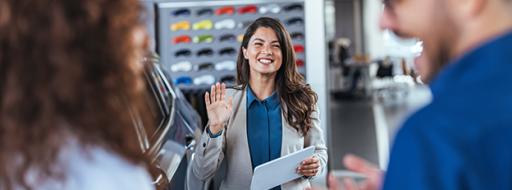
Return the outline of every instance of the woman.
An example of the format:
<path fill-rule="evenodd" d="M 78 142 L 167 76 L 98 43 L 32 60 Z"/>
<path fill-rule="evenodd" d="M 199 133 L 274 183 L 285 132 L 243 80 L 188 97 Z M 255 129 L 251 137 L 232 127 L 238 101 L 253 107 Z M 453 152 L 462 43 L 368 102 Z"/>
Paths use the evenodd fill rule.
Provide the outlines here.
<path fill-rule="evenodd" d="M 198 178 L 206 180 L 213 176 L 224 160 L 226 165 L 226 174 L 221 184 L 221 189 L 249 189 L 254 168 L 259 165 L 310 146 L 316 146 L 314 156 L 303 161 L 296 171 L 305 177 L 300 178 L 276 187 L 276 189 L 303 189 L 309 186 L 309 178 L 319 174 L 326 164 L 327 160 L 327 151 L 320 126 L 319 116 L 316 106 L 317 96 L 305 82 L 303 77 L 298 73 L 295 63 L 295 55 L 293 50 L 290 36 L 281 23 L 275 19 L 263 17 L 256 20 L 248 28 L 245 34 L 241 45 L 237 62 L 237 81 L 239 85 L 234 89 L 226 90 L 225 84 L 216 84 L 211 87 L 211 93 L 205 93 L 205 99 L 209 120 L 209 124 L 202 135 L 199 146 L 196 150 L 197 156 L 193 164 L 193 171 Z"/>
<path fill-rule="evenodd" d="M 36 1 L 16 0 L 0 0 L 0 190 L 25 189 L 62 190 L 119 189 L 148 190 L 154 188 L 144 165 L 144 157 L 139 146 L 133 126 L 133 120 L 129 113 L 146 113 L 141 95 L 144 89 L 143 72 L 139 63 L 143 54 L 143 35 L 135 31 L 140 31 L 139 13 L 140 7 L 138 0 L 81 0 L 77 1 L 59 0 L 40 0 Z M 141 121 L 151 125 L 150 118 L 140 114 Z"/>

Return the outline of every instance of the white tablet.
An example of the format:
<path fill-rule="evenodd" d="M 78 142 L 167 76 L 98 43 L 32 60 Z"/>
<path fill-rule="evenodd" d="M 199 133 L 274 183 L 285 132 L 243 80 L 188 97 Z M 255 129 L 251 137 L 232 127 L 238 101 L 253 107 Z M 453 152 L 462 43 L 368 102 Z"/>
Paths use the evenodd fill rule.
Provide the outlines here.
<path fill-rule="evenodd" d="M 311 146 L 304 149 L 268 162 L 258 166 L 255 168 L 251 183 L 251 190 L 258 190 L 269 189 L 285 183 L 303 176 L 299 174 L 296 171 L 302 161 L 312 156 L 316 147 Z"/>

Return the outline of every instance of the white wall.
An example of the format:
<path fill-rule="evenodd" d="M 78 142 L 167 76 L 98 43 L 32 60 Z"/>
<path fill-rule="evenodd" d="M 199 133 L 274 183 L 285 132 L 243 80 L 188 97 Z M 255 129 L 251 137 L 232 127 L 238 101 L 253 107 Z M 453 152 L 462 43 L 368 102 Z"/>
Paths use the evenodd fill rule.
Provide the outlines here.
<path fill-rule="evenodd" d="M 387 54 L 385 46 L 385 41 L 383 37 L 383 32 L 379 29 L 378 22 L 380 14 L 383 8 L 381 1 L 377 0 L 364 0 L 363 18 L 364 22 L 363 30 L 364 30 L 365 43 L 366 53 L 369 54 L 371 59 L 382 57 Z"/>

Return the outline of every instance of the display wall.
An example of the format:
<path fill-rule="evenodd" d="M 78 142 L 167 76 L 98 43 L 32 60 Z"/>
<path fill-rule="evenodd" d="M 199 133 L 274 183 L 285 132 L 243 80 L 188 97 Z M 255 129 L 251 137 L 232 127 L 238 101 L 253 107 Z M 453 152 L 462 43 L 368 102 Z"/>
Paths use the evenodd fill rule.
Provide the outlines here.
<path fill-rule="evenodd" d="M 260 17 L 270 17 L 279 19 L 285 26 L 291 36 L 297 59 L 296 63 L 300 72 L 304 75 L 306 74 L 305 63 L 305 37 L 304 2 L 300 0 L 290 0 L 286 1 L 185 1 L 181 2 L 177 1 L 158 4 L 158 48 L 164 68 L 172 73 L 175 83 L 184 90 L 197 89 L 206 89 L 215 82 L 223 82 L 234 85 L 236 76 L 236 61 L 243 35 L 249 24 Z"/>

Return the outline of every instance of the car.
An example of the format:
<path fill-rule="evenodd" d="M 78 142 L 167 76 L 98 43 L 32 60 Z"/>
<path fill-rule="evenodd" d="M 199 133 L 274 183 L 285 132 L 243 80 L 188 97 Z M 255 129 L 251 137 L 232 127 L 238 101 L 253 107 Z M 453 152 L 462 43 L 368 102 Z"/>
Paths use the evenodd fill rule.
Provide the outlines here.
<path fill-rule="evenodd" d="M 189 9 L 183 8 L 185 9 L 179 9 L 173 12 L 172 15 L 176 17 L 183 16 L 189 16 L 191 15 L 191 11 Z"/>
<path fill-rule="evenodd" d="M 236 54 L 237 52 L 234 48 L 228 47 L 229 48 L 224 48 L 219 50 L 219 55 L 222 56 L 227 55 L 232 56 Z"/>
<path fill-rule="evenodd" d="M 183 57 L 190 57 L 192 54 L 191 50 L 187 49 L 183 49 L 176 51 L 174 55 L 175 55 L 176 58 Z"/>
<path fill-rule="evenodd" d="M 291 4 L 283 7 L 284 11 L 288 12 L 297 11 L 302 11 L 304 10 L 303 5 L 299 4 Z"/>
<path fill-rule="evenodd" d="M 238 28 L 243 28 L 244 29 L 248 27 L 249 25 L 253 23 L 253 21 L 242 21 L 244 22 L 240 22 L 238 25 Z"/>
<path fill-rule="evenodd" d="M 224 76 L 219 80 L 223 83 L 227 83 L 225 84 L 231 85 L 235 84 L 236 80 L 235 76 L 231 75 L 225 75 L 227 76 Z"/>
<path fill-rule="evenodd" d="M 221 7 L 215 10 L 215 14 L 219 16 L 222 15 L 233 15 L 235 12 L 235 8 L 232 6 L 223 6 L 225 7 Z"/>
<path fill-rule="evenodd" d="M 300 32 L 292 32 L 290 35 L 293 40 L 304 40 L 304 34 Z"/>
<path fill-rule="evenodd" d="M 182 21 L 175 23 L 170 26 L 171 31 L 188 30 L 190 29 L 190 22 L 186 21 Z"/>
<path fill-rule="evenodd" d="M 189 61 L 183 61 L 181 62 L 175 63 L 171 65 L 170 70 L 173 72 L 187 72 L 192 70 L 192 63 Z"/>
<path fill-rule="evenodd" d="M 258 12 L 258 10 L 257 6 L 253 5 L 247 5 L 242 7 L 241 6 L 238 10 L 238 13 L 242 15 L 243 14 L 253 14 Z"/>
<path fill-rule="evenodd" d="M 198 15 L 196 16 L 209 16 L 213 15 L 214 11 L 210 8 L 204 8 L 199 10 L 198 10 L 196 14 Z"/>
<path fill-rule="evenodd" d="M 213 27 L 213 22 L 211 20 L 205 19 L 207 20 L 202 20 L 193 24 L 193 30 L 211 30 Z"/>
<path fill-rule="evenodd" d="M 220 36 L 219 39 L 220 42 L 236 42 L 237 40 L 237 36 L 236 36 L 232 34 L 224 34 Z"/>
<path fill-rule="evenodd" d="M 226 19 L 219 21 L 215 23 L 215 29 L 219 30 L 224 29 L 234 29 L 236 27 L 236 23 L 234 19 Z"/>
<path fill-rule="evenodd" d="M 209 56 L 213 56 L 214 53 L 212 49 L 208 48 L 205 48 L 198 50 L 196 54 L 198 56 L 196 57 Z"/>
<path fill-rule="evenodd" d="M 213 42 L 214 38 L 212 35 L 197 35 L 199 36 L 195 36 L 193 40 L 195 44 L 196 43 L 209 43 Z"/>
<path fill-rule="evenodd" d="M 127 111 L 133 121 L 133 127 L 142 152 L 148 160 L 147 166 L 153 179 L 153 183 L 158 190 L 179 189 L 203 189 L 200 182 L 189 174 L 189 166 L 193 159 L 196 134 L 202 132 L 201 128 L 202 124 L 199 115 L 186 100 L 180 90 L 173 85 L 169 80 L 169 76 L 159 67 L 157 54 L 151 53 L 144 58 L 142 62 L 146 84 L 144 92 L 144 105 L 152 112 L 149 112 L 154 120 L 154 125 L 146 125 L 140 122 L 140 117 L 135 113 Z"/>
<path fill-rule="evenodd" d="M 290 26 L 297 25 L 302 25 L 304 24 L 304 20 L 302 18 L 298 17 L 293 17 L 295 18 L 291 18 L 286 21 L 286 25 Z"/>
<path fill-rule="evenodd" d="M 244 34 L 241 34 L 237 36 L 237 40 L 240 42 L 242 42 L 244 38 Z"/>
<path fill-rule="evenodd" d="M 268 4 L 270 5 L 265 5 L 260 7 L 259 12 L 261 14 L 273 13 L 276 14 L 280 12 L 281 11 L 281 7 L 279 5 L 275 4 Z"/>
<path fill-rule="evenodd" d="M 191 42 L 191 40 L 190 36 L 186 35 L 180 35 L 182 36 L 177 36 L 173 38 L 173 44 L 189 43 Z"/>
<path fill-rule="evenodd" d="M 196 70 L 199 71 L 211 71 L 215 70 L 215 65 L 213 63 L 209 62 L 204 62 L 206 63 L 202 63 L 198 65 Z"/>
<path fill-rule="evenodd" d="M 220 62 L 216 64 L 215 65 L 215 70 L 231 70 L 231 71 L 236 69 L 236 62 L 231 60 L 228 60 Z"/>
<path fill-rule="evenodd" d="M 304 67 L 304 61 L 301 59 L 297 59 L 296 61 L 296 65 L 299 67 Z"/>
<path fill-rule="evenodd" d="M 215 83 L 216 81 L 214 76 L 209 74 L 205 75 L 204 75 L 194 78 L 193 83 L 196 85 L 210 85 Z"/>
<path fill-rule="evenodd" d="M 174 82 L 176 83 L 174 84 L 181 85 L 189 85 L 193 84 L 193 79 L 191 77 L 187 76 L 182 76 L 177 78 L 176 78 Z"/>
<path fill-rule="evenodd" d="M 297 53 L 304 53 L 305 49 L 305 47 L 303 45 L 297 44 L 293 46 L 293 48 L 296 54 Z"/>

